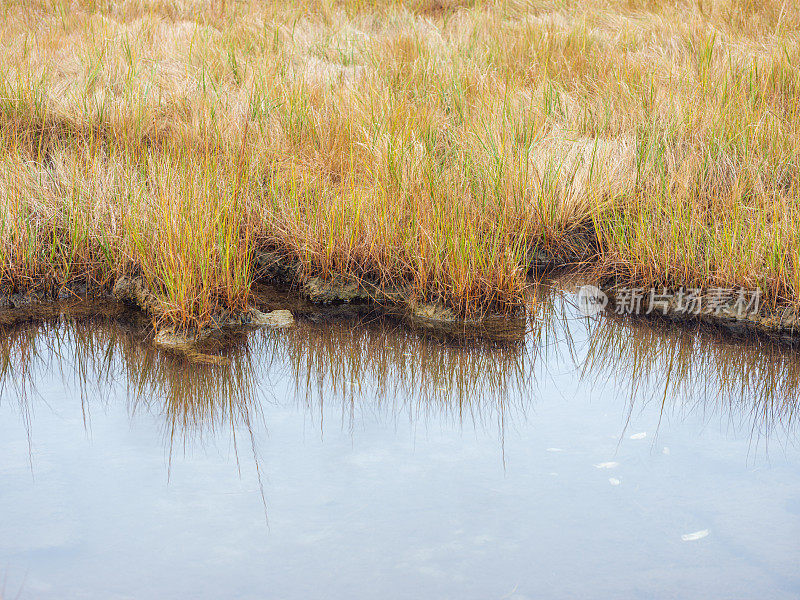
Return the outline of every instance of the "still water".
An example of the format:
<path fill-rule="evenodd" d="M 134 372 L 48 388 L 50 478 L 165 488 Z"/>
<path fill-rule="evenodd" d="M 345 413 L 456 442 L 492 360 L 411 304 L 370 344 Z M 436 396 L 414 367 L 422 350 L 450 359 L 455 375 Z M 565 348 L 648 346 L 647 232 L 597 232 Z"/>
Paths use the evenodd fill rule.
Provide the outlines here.
<path fill-rule="evenodd" d="M 569 294 L 539 298 L 531 315 L 500 343 L 409 330 L 386 317 L 324 318 L 309 312 L 291 331 L 255 331 L 226 342 L 224 364 L 195 364 L 154 349 L 145 332 L 120 316 L 89 320 L 71 317 L 3 329 L 0 337 L 0 598 L 209 598 L 475 599 L 604 598 L 796 598 L 800 596 L 800 452 L 795 418 L 800 374 L 799 351 L 776 344 L 600 316 L 586 320 L 572 309 Z"/>

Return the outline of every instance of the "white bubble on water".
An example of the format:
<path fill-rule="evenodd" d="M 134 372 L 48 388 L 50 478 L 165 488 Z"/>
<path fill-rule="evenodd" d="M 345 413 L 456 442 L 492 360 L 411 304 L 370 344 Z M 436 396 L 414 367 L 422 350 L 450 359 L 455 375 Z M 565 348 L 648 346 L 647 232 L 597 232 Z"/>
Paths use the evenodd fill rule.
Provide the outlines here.
<path fill-rule="evenodd" d="M 681 537 L 681 541 L 693 541 L 701 539 L 709 535 L 709 530 L 707 529 L 702 530 L 687 534 L 683 534 Z"/>
<path fill-rule="evenodd" d="M 614 461 L 610 461 L 606 462 L 603 462 L 595 464 L 595 468 L 600 469 L 611 469 L 616 467 L 619 466 L 619 463 Z"/>

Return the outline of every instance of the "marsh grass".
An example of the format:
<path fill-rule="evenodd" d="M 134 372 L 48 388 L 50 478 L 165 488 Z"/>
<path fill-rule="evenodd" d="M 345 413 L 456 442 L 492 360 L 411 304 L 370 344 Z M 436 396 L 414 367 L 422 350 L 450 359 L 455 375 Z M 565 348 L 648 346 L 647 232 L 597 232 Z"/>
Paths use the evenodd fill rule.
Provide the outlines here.
<path fill-rule="evenodd" d="M 0 72 L 0 285 L 10 292 L 42 287 L 55 290 L 79 281 L 105 291 L 121 273 L 142 275 L 159 299 L 158 318 L 179 325 L 203 325 L 247 305 L 254 277 L 253 252 L 267 248 L 301 264 L 306 275 L 347 275 L 406 290 L 411 300 L 439 301 L 468 317 L 521 306 L 532 256 L 541 255 L 640 284 L 760 286 L 772 304 L 796 303 L 800 278 L 798 73 L 800 12 L 794 2 L 733 0 L 590 2 L 417 0 L 405 3 L 350 0 L 311 3 L 160 0 L 22 2 L 2 0 Z"/>

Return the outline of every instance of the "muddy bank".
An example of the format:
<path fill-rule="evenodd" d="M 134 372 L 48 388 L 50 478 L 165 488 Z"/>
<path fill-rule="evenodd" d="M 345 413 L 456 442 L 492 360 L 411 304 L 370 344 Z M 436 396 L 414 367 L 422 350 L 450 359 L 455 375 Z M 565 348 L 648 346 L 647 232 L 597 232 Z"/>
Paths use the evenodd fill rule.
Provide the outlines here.
<path fill-rule="evenodd" d="M 544 265 L 545 255 L 540 255 L 544 269 L 555 275 L 546 279 L 532 280 L 528 297 L 514 314 L 488 314 L 476 319 L 465 319 L 443 304 L 417 302 L 409 290 L 381 287 L 369 281 L 337 275 L 330 278 L 305 275 L 299 263 L 294 263 L 275 253 L 261 252 L 255 256 L 255 278 L 249 307 L 245 311 L 219 313 L 209 325 L 202 328 L 182 329 L 159 323 L 159 302 L 142 277 L 119 276 L 109 289 L 77 283 L 54 292 L 6 292 L 0 298 L 0 327 L 20 322 L 57 317 L 65 310 L 84 316 L 119 315 L 135 306 L 143 325 L 152 331 L 151 341 L 158 347 L 200 362 L 218 362 L 213 349 L 225 343 L 225 339 L 238 331 L 256 327 L 279 328 L 291 327 L 297 318 L 315 322 L 357 318 L 388 317 L 414 331 L 458 344 L 478 342 L 517 344 L 523 340 L 530 324 L 551 300 L 551 292 L 565 292 L 580 301 L 580 290 L 592 280 L 578 269 L 551 260 Z M 800 313 L 791 306 L 772 308 L 763 304 L 746 311 L 733 303 L 729 306 L 721 305 L 711 289 L 699 291 L 694 301 L 699 306 L 710 306 L 715 297 L 718 301 L 713 310 L 690 311 L 677 295 L 670 298 L 658 297 L 654 304 L 645 292 L 631 305 L 630 289 L 617 282 L 606 280 L 596 284 L 605 297 L 604 311 L 625 318 L 659 319 L 688 324 L 699 322 L 723 328 L 738 334 L 754 333 L 794 344 L 800 342 Z"/>
<path fill-rule="evenodd" d="M 136 322 L 136 326 L 143 330 L 150 331 L 153 343 L 160 348 L 183 354 L 193 359 L 197 358 L 203 342 L 213 337 L 222 337 L 237 329 L 260 327 L 283 328 L 292 326 L 295 320 L 288 310 L 261 311 L 252 306 L 244 311 L 223 313 L 217 316 L 210 325 L 200 328 L 179 328 L 162 324 L 159 320 L 160 313 L 158 300 L 141 277 L 120 276 L 110 289 L 106 286 L 74 282 L 57 290 L 41 287 L 22 292 L 7 290 L 0 291 L 0 327 L 7 327 L 27 322 L 57 319 L 65 314 L 78 318 L 122 318 Z"/>
<path fill-rule="evenodd" d="M 373 305 L 388 313 L 405 320 L 409 326 L 420 329 L 428 329 L 443 333 L 465 331 L 482 332 L 488 336 L 506 337 L 510 331 L 518 332 L 519 327 L 524 328 L 524 308 L 521 303 L 518 311 L 507 314 L 488 313 L 477 318 L 465 318 L 441 302 L 425 302 L 417 299 L 411 289 L 381 286 L 369 280 L 337 274 L 328 278 L 307 275 L 298 261 L 288 260 L 277 252 L 260 251 L 253 255 L 258 281 L 289 287 L 314 304 L 330 306 L 343 305 Z"/>
<path fill-rule="evenodd" d="M 547 274 L 553 278 L 553 285 L 566 291 L 576 292 L 583 284 L 595 282 L 608 298 L 608 310 L 621 315 L 637 314 L 647 318 L 665 318 L 672 321 L 691 323 L 697 321 L 725 328 L 737 333 L 750 332 L 764 334 L 794 343 L 800 341 L 800 311 L 794 306 L 769 307 L 762 302 L 756 307 L 737 306 L 736 289 L 731 292 L 730 305 L 720 304 L 718 292 L 714 288 L 700 289 L 695 302 L 701 306 L 713 306 L 712 310 L 689 311 L 675 294 L 669 299 L 660 298 L 651 308 L 648 295 L 644 294 L 635 311 L 624 303 L 625 284 L 611 280 L 596 281 L 587 262 L 570 263 L 558 256 L 542 251 L 536 251 L 530 255 L 529 270 L 533 277 Z M 503 336 L 518 329 L 514 322 L 520 319 L 519 315 L 505 315 L 489 314 L 477 319 L 464 319 L 442 304 L 416 302 L 411 293 L 398 288 L 382 288 L 368 281 L 336 275 L 329 279 L 305 276 L 299 263 L 288 262 L 276 253 L 261 252 L 255 258 L 262 279 L 296 287 L 310 302 L 326 305 L 375 303 L 401 316 L 413 327 L 443 332 L 459 330 L 483 330 L 486 335 Z"/>
<path fill-rule="evenodd" d="M 289 278 L 285 270 L 269 276 L 260 276 L 254 285 L 250 307 L 242 312 L 222 311 L 205 327 L 182 328 L 163 324 L 160 320 L 160 302 L 143 278 L 135 276 L 119 276 L 111 287 L 76 284 L 54 293 L 49 290 L 6 293 L 0 304 L 0 326 L 10 326 L 16 323 L 57 318 L 66 312 L 81 317 L 129 317 L 137 321 L 138 326 L 151 332 L 150 339 L 158 347 L 200 362 L 218 362 L 214 349 L 225 344 L 227 339 L 238 332 L 252 328 L 287 328 L 295 324 L 295 316 L 315 322 L 383 316 L 395 319 L 410 329 L 457 343 L 485 340 L 502 343 L 518 343 L 527 331 L 523 310 L 515 317 L 492 315 L 480 320 L 463 320 L 443 305 L 407 302 L 401 292 L 381 290 L 366 283 L 339 277 L 328 280 L 318 277 L 304 278 L 300 284 L 297 278 Z"/>
<path fill-rule="evenodd" d="M 202 343 L 211 337 L 235 329 L 253 327 L 286 328 L 294 325 L 294 318 L 290 311 L 281 309 L 268 312 L 263 312 L 252 306 L 241 312 L 226 312 L 216 317 L 211 325 L 201 328 L 157 327 L 153 341 L 159 347 L 184 354 L 189 358 L 196 361 L 214 362 L 213 356 L 202 352 Z M 147 286 L 143 278 L 122 276 L 116 281 L 111 294 L 116 301 L 133 304 L 149 315 L 158 315 L 156 297 Z"/>

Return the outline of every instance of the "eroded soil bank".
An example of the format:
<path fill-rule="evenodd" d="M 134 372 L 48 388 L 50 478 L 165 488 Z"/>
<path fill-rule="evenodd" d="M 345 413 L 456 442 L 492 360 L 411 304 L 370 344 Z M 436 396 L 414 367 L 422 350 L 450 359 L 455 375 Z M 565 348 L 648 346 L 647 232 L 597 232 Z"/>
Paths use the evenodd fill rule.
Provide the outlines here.
<path fill-rule="evenodd" d="M 65 313 L 82 318 L 101 317 L 124 318 L 146 333 L 149 340 L 160 348 L 182 355 L 194 362 L 226 362 L 217 352 L 239 334 L 253 328 L 291 328 L 297 319 L 315 322 L 357 318 L 364 319 L 390 317 L 403 327 L 460 343 L 519 344 L 530 330 L 531 324 L 550 319 L 555 301 L 569 302 L 581 308 L 585 289 L 595 289 L 607 298 L 598 312 L 624 320 L 671 321 L 687 327 L 696 326 L 722 329 L 738 335 L 765 336 L 791 344 L 800 342 L 800 321 L 796 309 L 790 307 L 774 310 L 762 305 L 742 313 L 741 307 L 717 305 L 713 310 L 688 311 L 676 298 L 655 300 L 640 290 L 638 301 L 632 308 L 629 288 L 601 283 L 578 274 L 563 272 L 531 281 L 524 302 L 515 314 L 490 314 L 474 319 L 463 319 L 442 304 L 409 302 L 400 289 L 387 291 L 365 282 L 341 277 L 326 279 L 319 277 L 303 278 L 298 265 L 295 270 L 277 261 L 275 256 L 264 254 L 260 256 L 260 277 L 253 290 L 251 303 L 245 311 L 224 313 L 204 328 L 177 328 L 160 320 L 157 303 L 141 277 L 120 277 L 108 292 L 89 296 L 86 288 L 75 287 L 58 295 L 15 294 L 6 297 L 0 312 L 0 327 L 28 321 L 49 320 Z M 699 303 L 712 301 L 702 290 L 697 290 Z"/>

